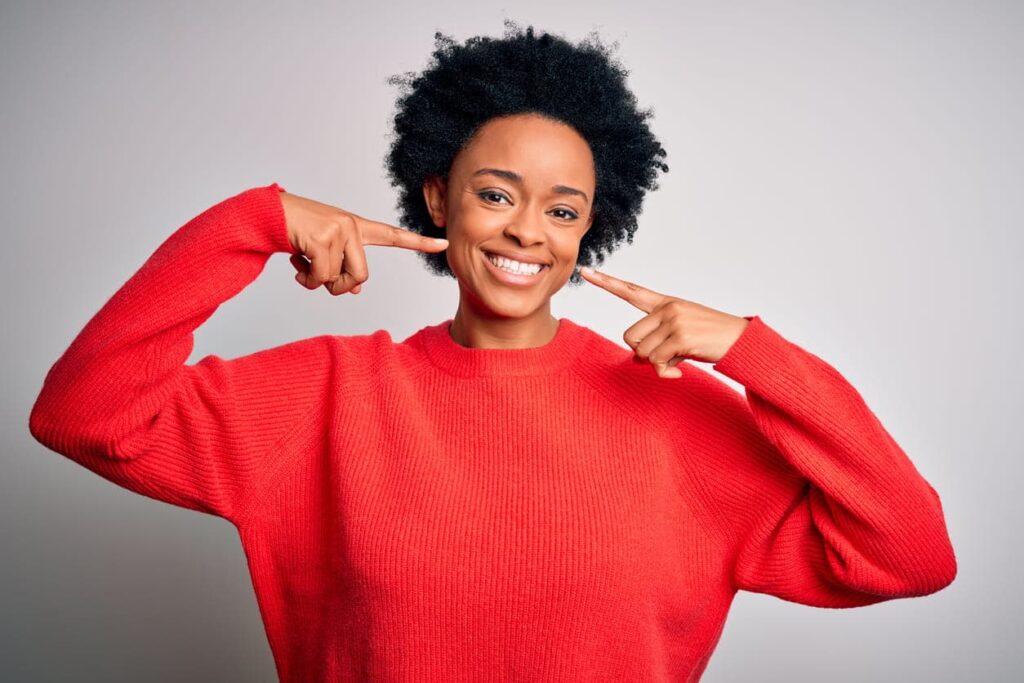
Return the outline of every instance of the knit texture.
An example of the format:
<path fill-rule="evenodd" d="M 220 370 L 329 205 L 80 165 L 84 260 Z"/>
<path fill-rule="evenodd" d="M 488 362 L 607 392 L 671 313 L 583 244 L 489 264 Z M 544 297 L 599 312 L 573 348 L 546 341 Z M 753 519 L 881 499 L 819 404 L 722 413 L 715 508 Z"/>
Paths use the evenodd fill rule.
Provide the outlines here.
<path fill-rule="evenodd" d="M 244 191 L 209 208 L 175 231 L 84 327 L 48 373 L 28 421 L 37 441 L 120 486 L 156 500 L 223 517 L 239 532 L 278 674 L 282 681 L 440 681 L 533 680 L 697 681 L 709 662 L 737 589 L 813 606 L 843 608 L 934 593 L 952 582 L 958 570 L 939 497 L 841 373 L 755 317 L 714 369 L 744 386 L 746 397 L 691 361 L 681 362 L 682 379 L 661 378 L 631 351 L 564 317 L 550 343 L 527 349 L 478 349 L 459 346 L 449 335 L 450 320 L 423 328 L 398 343 L 384 329 L 361 336 L 320 335 L 227 360 L 212 354 L 189 366 L 196 328 L 257 277 L 275 252 L 291 252 L 277 183 Z"/>

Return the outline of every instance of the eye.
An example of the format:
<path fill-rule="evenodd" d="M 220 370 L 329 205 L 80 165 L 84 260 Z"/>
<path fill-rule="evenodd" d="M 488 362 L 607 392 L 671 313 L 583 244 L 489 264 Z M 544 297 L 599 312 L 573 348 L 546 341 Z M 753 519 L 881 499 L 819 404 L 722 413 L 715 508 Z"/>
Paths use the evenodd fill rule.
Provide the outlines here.
<path fill-rule="evenodd" d="M 490 203 L 501 203 L 499 202 L 492 202 L 486 197 L 497 197 L 507 199 L 504 194 L 495 191 L 489 190 L 476 193 L 482 198 L 483 198 Z"/>
<path fill-rule="evenodd" d="M 491 190 L 486 190 L 475 193 L 488 203 L 495 203 L 500 204 L 502 199 L 509 201 L 507 196 L 500 192 Z M 575 212 L 564 208 L 558 208 L 553 210 L 555 212 L 561 212 L 566 215 L 557 217 L 562 220 L 575 220 L 579 217 Z M 497 202 L 489 198 L 493 197 L 498 197 Z"/>

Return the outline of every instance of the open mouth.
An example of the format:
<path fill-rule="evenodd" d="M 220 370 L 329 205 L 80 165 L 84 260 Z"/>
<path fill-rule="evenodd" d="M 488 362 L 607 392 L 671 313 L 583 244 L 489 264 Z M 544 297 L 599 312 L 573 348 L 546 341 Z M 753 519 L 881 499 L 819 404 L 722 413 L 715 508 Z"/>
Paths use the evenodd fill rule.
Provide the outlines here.
<path fill-rule="evenodd" d="M 544 272 L 550 267 L 546 264 L 523 263 L 485 251 L 484 255 L 490 270 L 500 281 L 514 285 L 529 285 L 539 280 Z"/>

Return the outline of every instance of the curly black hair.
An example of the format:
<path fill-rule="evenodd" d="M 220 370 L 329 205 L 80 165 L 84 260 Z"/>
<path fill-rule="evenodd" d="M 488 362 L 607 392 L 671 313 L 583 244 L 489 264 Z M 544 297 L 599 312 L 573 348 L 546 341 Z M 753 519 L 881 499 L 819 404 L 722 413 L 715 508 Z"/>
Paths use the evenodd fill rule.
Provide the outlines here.
<path fill-rule="evenodd" d="M 624 239 L 631 245 L 645 191 L 657 189 L 656 170 L 668 171 L 666 152 L 649 128 L 646 120 L 654 114 L 652 108 L 638 110 L 636 98 L 625 84 L 628 71 L 619 64 L 594 32 L 576 46 L 559 36 L 544 32 L 535 36 L 532 25 L 524 31 L 506 18 L 504 39 L 475 35 L 461 45 L 437 31 L 432 63 L 420 75 L 412 72 L 390 76 L 387 82 L 404 91 L 398 101 L 385 168 L 392 185 L 401 189 L 397 205 L 400 225 L 430 237 L 444 237 L 444 231 L 433 224 L 423 196 L 423 184 L 431 175 L 446 178 L 455 158 L 482 125 L 494 118 L 520 113 L 533 113 L 570 125 L 589 143 L 594 161 L 596 182 L 592 225 L 581 241 L 577 266 L 598 266 Z M 444 251 L 436 253 L 418 252 L 434 274 L 454 276 Z M 575 269 L 569 283 L 583 282 Z"/>

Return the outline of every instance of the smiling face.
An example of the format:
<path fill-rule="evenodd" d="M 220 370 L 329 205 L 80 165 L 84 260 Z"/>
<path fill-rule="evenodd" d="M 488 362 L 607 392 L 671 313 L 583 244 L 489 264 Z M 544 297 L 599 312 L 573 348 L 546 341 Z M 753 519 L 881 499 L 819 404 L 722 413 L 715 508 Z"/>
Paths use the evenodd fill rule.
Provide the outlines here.
<path fill-rule="evenodd" d="M 568 281 L 576 263 L 580 242 L 592 222 L 592 207 L 596 181 L 592 154 L 588 142 L 569 126 L 534 114 L 519 114 L 489 120 L 455 158 L 446 180 L 432 177 L 424 186 L 424 195 L 434 223 L 446 230 L 448 264 L 460 282 L 460 307 L 471 306 L 475 315 L 490 318 L 550 318 L 550 297 Z"/>

